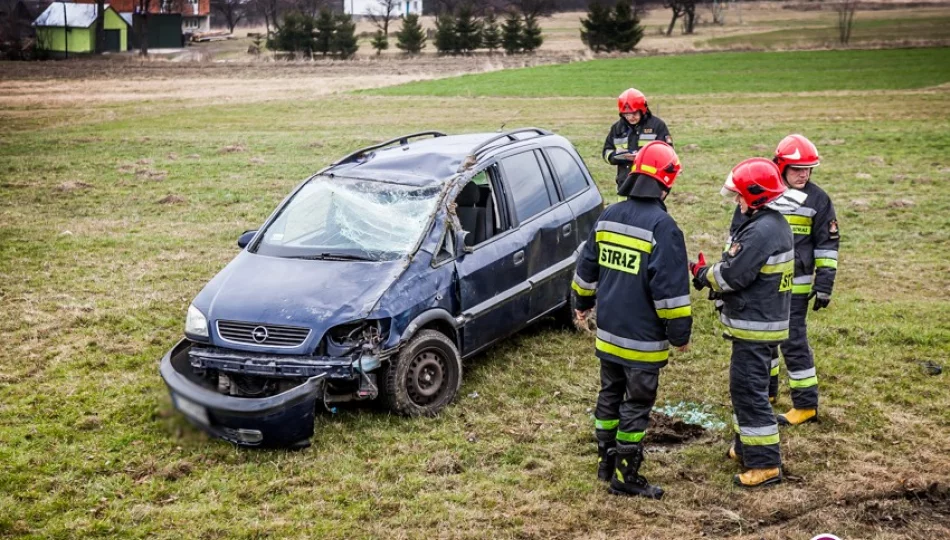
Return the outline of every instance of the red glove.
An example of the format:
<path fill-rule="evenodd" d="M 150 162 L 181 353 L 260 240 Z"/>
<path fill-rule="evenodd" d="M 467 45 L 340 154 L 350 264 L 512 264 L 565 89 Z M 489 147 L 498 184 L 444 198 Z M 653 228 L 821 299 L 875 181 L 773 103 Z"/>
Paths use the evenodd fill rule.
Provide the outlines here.
<path fill-rule="evenodd" d="M 697 277 L 702 268 L 706 268 L 706 261 L 703 253 L 701 251 L 698 256 L 697 262 L 689 262 L 689 269 L 693 277 Z"/>

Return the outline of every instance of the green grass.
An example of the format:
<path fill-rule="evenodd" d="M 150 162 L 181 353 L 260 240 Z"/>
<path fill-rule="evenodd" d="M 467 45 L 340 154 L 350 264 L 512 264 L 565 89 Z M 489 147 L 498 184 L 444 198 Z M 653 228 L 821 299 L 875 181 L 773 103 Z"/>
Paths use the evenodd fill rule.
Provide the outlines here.
<path fill-rule="evenodd" d="M 864 20 L 859 14 L 853 22 L 850 44 L 859 45 L 863 43 L 945 41 L 950 39 L 950 17 L 941 16 L 889 19 L 878 19 Z M 777 30 L 768 32 L 714 38 L 700 42 L 699 45 L 714 47 L 734 47 L 743 46 L 773 49 L 822 45 L 836 45 L 839 40 L 839 32 L 836 21 L 829 19 L 820 26 Z"/>
<path fill-rule="evenodd" d="M 404 419 L 358 405 L 318 415 L 313 448 L 299 452 L 238 450 L 200 434 L 174 412 L 157 371 L 159 358 L 181 335 L 185 309 L 204 284 L 235 255 L 238 234 L 258 225 L 300 179 L 356 146 L 432 127 L 455 133 L 496 128 L 500 121 L 551 128 L 573 140 L 606 194 L 614 173 L 599 157 L 604 135 L 617 114 L 602 96 L 548 100 L 529 97 L 416 97 L 351 95 L 240 105 L 194 102 L 108 103 L 46 109 L 0 108 L 0 318 L 6 340 L 0 361 L 0 536 L 42 538 L 109 537 L 611 538 L 780 537 L 808 538 L 826 530 L 845 538 L 938 538 L 950 535 L 944 506 L 905 500 L 901 487 L 950 482 L 950 395 L 946 374 L 927 377 L 917 362 L 950 359 L 950 189 L 950 90 L 876 90 L 822 95 L 766 94 L 679 92 L 694 71 L 680 72 L 659 104 L 674 136 L 685 168 L 668 205 L 685 232 L 690 253 L 718 251 L 732 212 L 717 194 L 728 168 L 745 157 L 767 154 L 787 132 L 805 132 L 819 147 L 824 159 L 814 178 L 835 200 L 842 232 L 841 265 L 832 307 L 808 318 L 821 384 L 823 422 L 783 432 L 783 454 L 793 481 L 771 491 L 743 494 L 728 485 L 736 467 L 722 458 L 728 434 L 714 433 L 700 444 L 649 454 L 644 473 L 669 492 L 662 502 L 617 500 L 596 481 L 591 415 L 599 378 L 591 338 L 541 325 L 468 362 L 459 400 L 436 419 Z M 729 419 L 728 354 L 710 304 L 694 292 L 694 350 L 674 358 L 662 374 L 659 403 L 706 403 L 725 421 Z M 721 55 L 689 56 L 689 70 L 722 69 Z M 907 61 L 910 78 L 928 78 L 922 63 Z M 535 81 L 535 70 L 507 73 L 509 80 Z M 159 204 L 170 193 L 184 198 L 180 204 Z M 785 388 L 779 409 L 791 405 Z"/>
<path fill-rule="evenodd" d="M 950 82 L 950 48 L 921 49 L 870 51 L 853 50 L 768 53 L 718 53 L 695 55 L 610 59 L 531 68 L 515 71 L 510 70 L 413 83 L 367 91 L 379 95 L 455 96 L 466 97 L 493 96 L 524 97 L 547 97 L 612 96 L 633 85 L 650 96 L 722 93 L 805 92 L 841 90 L 908 89 L 928 87 Z"/>

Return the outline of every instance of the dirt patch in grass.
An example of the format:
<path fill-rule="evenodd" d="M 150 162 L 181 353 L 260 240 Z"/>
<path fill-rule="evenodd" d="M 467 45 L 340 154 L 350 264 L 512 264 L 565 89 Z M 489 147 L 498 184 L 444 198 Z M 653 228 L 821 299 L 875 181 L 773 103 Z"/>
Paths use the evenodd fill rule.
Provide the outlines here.
<path fill-rule="evenodd" d="M 683 444 L 701 438 L 706 434 L 706 430 L 701 426 L 693 424 L 689 424 L 681 420 L 662 413 L 655 412 L 651 412 L 649 426 L 647 430 L 646 441 L 649 444 L 666 445 L 674 445 Z"/>

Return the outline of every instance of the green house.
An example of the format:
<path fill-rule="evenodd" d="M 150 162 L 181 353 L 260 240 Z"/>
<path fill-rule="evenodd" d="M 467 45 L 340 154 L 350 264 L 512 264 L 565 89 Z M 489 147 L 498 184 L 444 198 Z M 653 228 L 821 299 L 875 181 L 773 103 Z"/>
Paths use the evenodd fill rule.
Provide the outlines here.
<path fill-rule="evenodd" d="M 37 47 L 43 50 L 49 51 L 56 55 L 83 54 L 93 53 L 95 49 L 95 39 L 97 8 L 96 4 L 85 4 L 58 2 L 53 2 L 33 23 L 36 30 Z M 129 25 L 109 4 L 105 4 L 104 17 L 105 39 L 105 50 L 116 52 L 129 50 Z"/>

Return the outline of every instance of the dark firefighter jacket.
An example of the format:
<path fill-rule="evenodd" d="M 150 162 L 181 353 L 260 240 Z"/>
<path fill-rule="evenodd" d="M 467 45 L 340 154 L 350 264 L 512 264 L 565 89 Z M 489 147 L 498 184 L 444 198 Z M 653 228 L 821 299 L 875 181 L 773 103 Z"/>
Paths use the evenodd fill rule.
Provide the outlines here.
<path fill-rule="evenodd" d="M 617 167 L 616 182 L 618 186 L 626 178 L 630 171 L 632 162 L 625 160 L 617 160 L 613 157 L 620 152 L 635 152 L 650 142 L 658 140 L 673 144 L 666 124 L 659 118 L 648 112 L 637 125 L 630 125 L 625 119 L 621 118 L 612 125 L 604 144 L 602 155 L 605 161 Z"/>
<path fill-rule="evenodd" d="M 627 366 L 656 371 L 667 364 L 670 344 L 681 347 L 689 342 L 692 322 L 689 289 L 688 261 L 683 234 L 660 200 L 654 199 L 632 198 L 610 206 L 601 215 L 581 251 L 572 285 L 574 306 L 583 312 L 597 304 L 597 322 L 596 357 Z"/>
<path fill-rule="evenodd" d="M 834 208 L 830 198 L 820 187 L 809 181 L 801 191 L 808 196 L 801 207 L 785 216 L 791 227 L 795 240 L 795 270 L 792 294 L 810 294 L 813 287 L 816 292 L 832 294 L 838 264 L 839 234 L 838 225 Z M 733 235 L 740 225 L 747 220 L 737 206 L 733 218 L 729 234 Z"/>
<path fill-rule="evenodd" d="M 789 319 L 794 260 L 794 239 L 788 223 L 779 212 L 766 208 L 757 212 L 738 227 L 721 261 L 700 271 L 697 277 L 701 284 L 720 294 L 723 304 L 720 316 L 726 338 L 760 342 L 781 342 L 789 337 Z"/>

